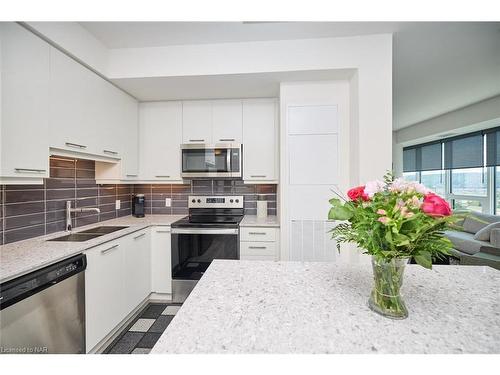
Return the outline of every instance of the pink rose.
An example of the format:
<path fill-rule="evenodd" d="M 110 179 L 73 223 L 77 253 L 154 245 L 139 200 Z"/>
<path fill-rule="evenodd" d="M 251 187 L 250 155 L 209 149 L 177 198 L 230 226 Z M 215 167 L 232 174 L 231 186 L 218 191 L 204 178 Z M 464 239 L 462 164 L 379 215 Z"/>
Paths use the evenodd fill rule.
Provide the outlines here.
<path fill-rule="evenodd" d="M 438 217 L 445 216 L 450 216 L 452 212 L 448 202 L 439 196 L 433 193 L 429 193 L 424 196 L 423 203 L 421 207 L 422 211 L 426 214 L 430 216 Z"/>
<path fill-rule="evenodd" d="M 377 212 L 377 214 L 381 215 L 385 215 L 388 213 L 383 209 L 378 209 Z"/>
<path fill-rule="evenodd" d="M 385 225 L 391 220 L 389 218 L 384 216 L 385 217 L 381 217 L 376 220 L 380 222 Z"/>

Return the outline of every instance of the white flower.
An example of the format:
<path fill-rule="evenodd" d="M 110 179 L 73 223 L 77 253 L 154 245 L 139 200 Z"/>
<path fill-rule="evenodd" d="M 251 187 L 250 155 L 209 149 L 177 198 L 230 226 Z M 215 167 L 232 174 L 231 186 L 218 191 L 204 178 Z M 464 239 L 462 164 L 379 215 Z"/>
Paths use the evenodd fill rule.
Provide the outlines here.
<path fill-rule="evenodd" d="M 376 193 L 384 191 L 384 186 L 385 186 L 384 182 L 378 180 L 374 180 L 374 181 L 367 182 L 364 189 L 365 194 L 367 194 L 371 199 Z"/>
<path fill-rule="evenodd" d="M 431 191 L 428 189 L 423 185 L 417 182 L 410 182 L 406 181 L 402 178 L 396 178 L 392 183 L 390 187 L 390 191 L 395 192 L 412 193 L 414 192 L 419 193 L 424 195 L 429 193 Z"/>

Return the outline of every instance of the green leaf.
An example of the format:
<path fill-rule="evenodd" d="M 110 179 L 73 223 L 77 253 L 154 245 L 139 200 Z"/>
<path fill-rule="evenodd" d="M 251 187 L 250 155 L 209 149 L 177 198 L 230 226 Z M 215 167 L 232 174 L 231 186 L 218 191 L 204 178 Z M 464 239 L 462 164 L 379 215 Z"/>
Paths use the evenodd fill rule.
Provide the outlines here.
<path fill-rule="evenodd" d="M 430 269 L 432 268 L 432 260 L 431 253 L 430 253 L 426 251 L 421 251 L 419 254 L 414 256 L 414 258 L 417 263 L 425 268 Z"/>
<path fill-rule="evenodd" d="M 349 220 L 353 215 L 353 214 L 349 208 L 342 206 L 336 206 L 331 208 L 328 215 L 328 219 L 331 220 Z"/>

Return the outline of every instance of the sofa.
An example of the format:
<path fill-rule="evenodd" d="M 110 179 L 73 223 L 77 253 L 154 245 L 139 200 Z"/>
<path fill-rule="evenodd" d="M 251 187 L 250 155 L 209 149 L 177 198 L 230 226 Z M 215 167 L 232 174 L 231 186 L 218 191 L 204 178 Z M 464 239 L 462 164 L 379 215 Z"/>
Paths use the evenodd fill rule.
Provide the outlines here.
<path fill-rule="evenodd" d="M 471 212 L 459 212 L 458 214 L 464 215 L 464 219 L 457 223 L 457 230 L 449 230 L 445 232 L 446 237 L 453 243 L 453 248 L 451 251 L 450 264 L 471 265 L 486 265 L 500 270 L 500 216 Z"/>

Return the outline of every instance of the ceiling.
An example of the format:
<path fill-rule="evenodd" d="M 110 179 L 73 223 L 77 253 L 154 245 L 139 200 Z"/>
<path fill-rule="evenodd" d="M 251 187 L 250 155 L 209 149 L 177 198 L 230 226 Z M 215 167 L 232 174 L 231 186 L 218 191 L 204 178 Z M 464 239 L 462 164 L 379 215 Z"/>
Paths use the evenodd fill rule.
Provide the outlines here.
<path fill-rule="evenodd" d="M 394 33 L 393 66 L 393 125 L 396 130 L 500 94 L 500 23 L 446 22 L 428 23 L 406 22 L 81 22 L 83 26 L 109 49 L 150 47 L 171 45 L 216 43 L 334 37 L 387 33 Z M 149 77 L 145 82 L 127 83 L 132 93 L 135 84 L 143 97 L 154 98 L 160 83 Z M 276 76 L 259 81 L 266 86 L 260 89 L 247 77 L 240 77 L 233 83 L 226 81 L 224 75 L 224 85 L 229 86 L 240 82 L 249 84 L 256 96 L 259 91 L 269 92 L 271 86 L 276 87 Z M 152 91 L 147 93 L 147 85 L 142 84 L 147 83 Z"/>

